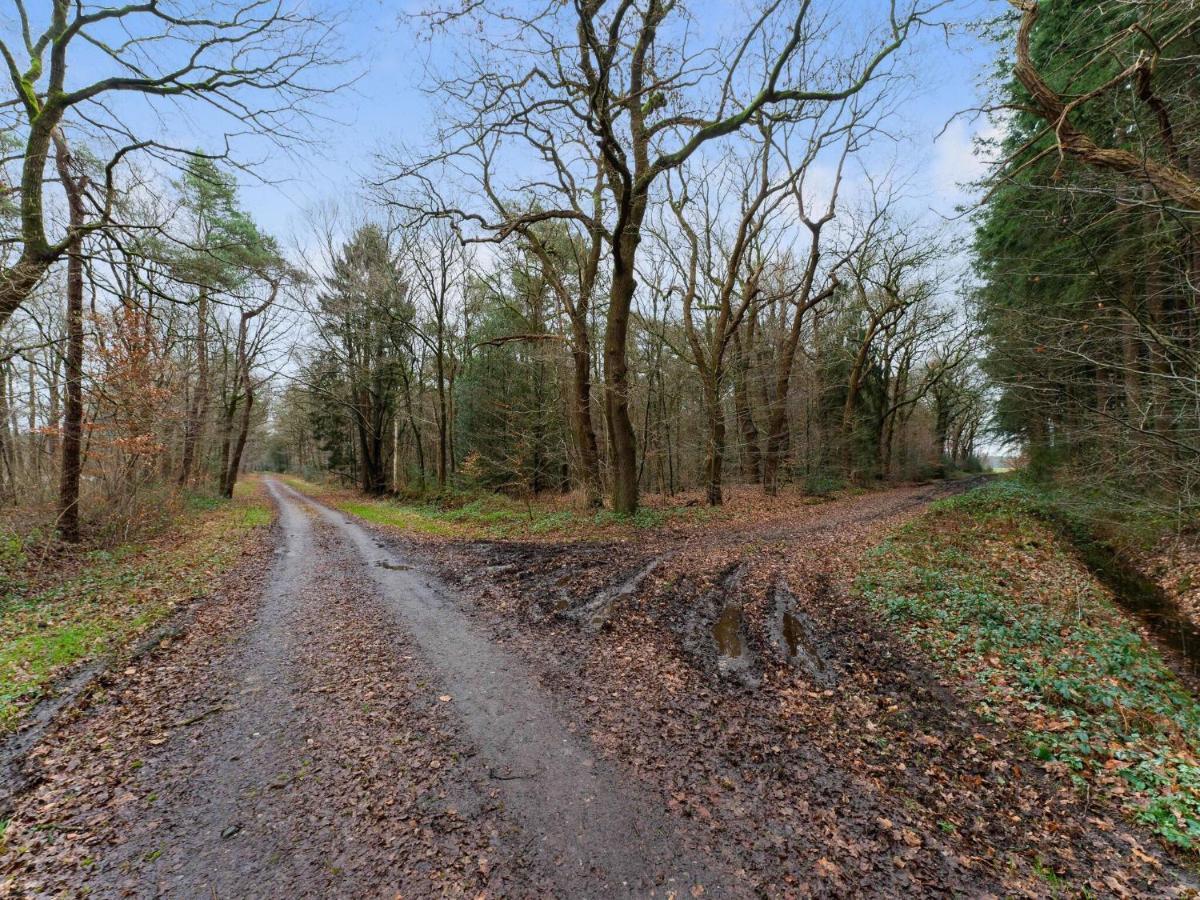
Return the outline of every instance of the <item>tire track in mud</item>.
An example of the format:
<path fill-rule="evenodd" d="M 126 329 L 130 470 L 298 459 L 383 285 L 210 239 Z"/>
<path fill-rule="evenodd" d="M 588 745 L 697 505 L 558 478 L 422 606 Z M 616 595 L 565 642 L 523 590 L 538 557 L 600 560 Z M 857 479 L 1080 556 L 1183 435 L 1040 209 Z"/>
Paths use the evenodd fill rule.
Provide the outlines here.
<path fill-rule="evenodd" d="M 1024 741 L 981 718 L 967 695 L 957 695 L 925 660 L 847 590 L 862 554 L 932 500 L 970 489 L 977 480 L 910 488 L 834 501 L 732 528 L 682 531 L 651 541 L 607 544 L 469 543 L 440 547 L 446 577 L 463 583 L 474 600 L 473 618 L 551 684 L 560 702 L 579 711 L 602 751 L 636 765 L 671 809 L 709 829 L 713 852 L 732 849 L 744 869 L 739 889 L 754 896 L 1046 896 L 1045 871 L 1102 896 L 1184 896 L 1193 882 L 1137 827 L 1130 827 L 1030 761 Z M 589 632 L 570 613 L 634 575 L 652 556 L 664 560 L 647 589 L 620 600 L 602 635 Z M 721 611 L 733 607 L 739 615 L 725 624 L 757 664 L 733 669 L 719 654 Z M 576 597 L 568 609 L 546 611 L 545 598 Z"/>
<path fill-rule="evenodd" d="M 501 787 L 507 813 L 524 827 L 529 851 L 565 897 L 601 897 L 658 892 L 682 894 L 700 885 L 709 895 L 728 896 L 736 892 L 708 862 L 688 858 L 675 834 L 681 824 L 634 786 L 626 784 L 612 765 L 595 754 L 562 716 L 525 666 L 482 634 L 433 576 L 404 564 L 358 523 L 274 481 L 267 481 L 285 509 L 305 502 L 359 555 L 393 613 L 414 638 L 438 676 L 483 765 Z"/>
<path fill-rule="evenodd" d="M 168 804 L 162 820 L 152 832 L 128 843 L 115 857 L 112 873 L 135 870 L 142 861 L 156 864 L 145 868 L 136 888 L 127 883 L 122 888 L 147 893 L 200 891 L 215 897 L 245 895 L 272 882 L 268 860 L 287 858 L 292 865 L 299 862 L 284 829 L 287 819 L 276 807 L 270 780 L 284 777 L 300 752 L 304 724 L 297 714 L 296 687 L 290 664 L 297 654 L 295 627 L 300 610 L 299 599 L 315 574 L 312 534 L 303 511 L 279 504 L 278 528 L 283 534 L 256 621 L 227 669 L 218 694 L 209 698 L 210 705 L 194 711 L 181 726 L 211 720 L 212 727 L 201 728 L 178 768 L 168 763 L 162 773 L 166 790 L 178 789 L 177 802 Z"/>

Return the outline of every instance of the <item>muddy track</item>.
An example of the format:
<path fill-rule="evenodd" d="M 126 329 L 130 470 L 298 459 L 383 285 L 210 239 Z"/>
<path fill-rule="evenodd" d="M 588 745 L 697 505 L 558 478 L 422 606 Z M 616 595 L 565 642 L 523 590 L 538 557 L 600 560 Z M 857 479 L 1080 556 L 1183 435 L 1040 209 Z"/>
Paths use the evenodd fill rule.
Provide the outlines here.
<path fill-rule="evenodd" d="M 266 578 L 251 579 L 243 597 L 218 597 L 180 644 L 127 672 L 122 685 L 77 720 L 60 723 L 31 762 L 41 783 L 20 803 L 7 837 L 17 852 L 2 857 L 0 894 L 178 897 L 378 896 L 475 893 L 488 889 L 527 895 L 546 891 L 524 853 L 523 840 L 492 784 L 469 762 L 474 749 L 462 740 L 409 636 L 398 628 L 356 552 L 305 508 L 276 494 L 278 547 Z"/>
<path fill-rule="evenodd" d="M 16 852 L 0 856 L 0 895 L 87 894 L 98 896 L 413 896 L 444 895 L 560 896 L 679 895 L 731 895 L 722 870 L 687 843 L 688 830 L 618 765 L 595 754 L 583 728 L 556 706 L 527 667 L 495 644 L 457 608 L 456 595 L 407 559 L 385 550 L 362 526 L 269 480 L 280 514 L 274 563 L 240 605 L 229 604 L 221 626 L 199 629 L 125 677 L 121 688 L 76 718 L 55 724 L 29 761 L 36 786 L 19 798 L 6 836 Z"/>
<path fill-rule="evenodd" d="M 279 511 L 275 560 L 251 604 L 251 619 L 216 640 L 194 641 L 178 661 L 157 660 L 160 671 L 146 673 L 150 697 L 127 692 L 64 730 L 39 759 L 41 786 L 18 804 L 12 839 L 28 839 L 42 852 L 4 858 L 2 890 L 23 894 L 87 891 L 94 896 L 200 896 L 209 897 L 474 895 L 591 897 L 707 894 L 730 897 L 725 873 L 687 842 L 688 829 L 617 763 L 597 755 L 579 722 L 553 702 L 532 672 L 461 612 L 456 593 L 420 568 L 420 560 L 388 550 L 362 526 L 272 480 L 265 481 Z M 58 773 L 79 770 L 109 728 L 122 731 L 121 749 L 89 772 L 89 783 L 106 785 L 90 796 Z"/>
<path fill-rule="evenodd" d="M 464 589 L 495 585 L 507 592 L 530 623 L 559 619 L 579 624 L 589 634 L 607 627 L 616 612 L 653 588 L 653 580 L 680 575 L 693 584 L 688 623 L 673 626 L 700 655 L 708 655 L 714 641 L 697 638 L 697 632 L 712 632 L 722 612 L 736 613 L 739 592 L 702 583 L 707 578 L 721 580 L 733 567 L 745 562 L 751 553 L 770 548 L 776 554 L 801 554 L 820 564 L 820 547 L 829 547 L 831 556 L 839 556 L 854 536 L 899 524 L 934 501 L 968 491 L 987 479 L 983 477 L 892 489 L 805 506 L 747 525 L 646 535 L 635 547 L 624 543 L 513 541 L 482 541 L 454 546 L 442 555 L 450 561 L 444 567 Z M 746 674 L 748 660 L 734 660 L 730 670 Z M 736 615 L 731 615 L 726 630 L 737 631 Z M 401 547 L 393 535 L 389 535 L 390 546 Z M 829 590 L 827 575 L 821 575 L 825 590 Z"/>
<path fill-rule="evenodd" d="M 681 827 L 670 815 L 647 801 L 638 786 L 626 783 L 613 766 L 595 755 L 518 659 L 494 645 L 458 607 L 452 591 L 433 576 L 399 560 L 357 522 L 273 483 L 283 509 L 305 502 L 356 551 L 378 585 L 385 602 L 412 635 L 439 676 L 447 697 L 478 752 L 477 762 L 502 786 L 506 812 L 522 824 L 531 850 L 562 893 L 575 897 L 647 893 L 659 887 L 679 892 L 699 886 L 722 895 L 720 875 L 699 859 L 689 858 L 674 834 Z"/>
<path fill-rule="evenodd" d="M 1049 896 L 1055 879 L 1096 896 L 1177 896 L 1195 888 L 1195 877 L 1175 866 L 1153 837 L 1031 762 L 1024 741 L 976 715 L 970 697 L 950 688 L 921 655 L 895 636 L 849 589 L 864 553 L 931 501 L 971 488 L 972 481 L 898 489 L 796 508 L 738 528 L 663 531 L 638 542 L 594 544 L 503 542 L 437 545 L 443 576 L 463 586 L 472 619 L 539 674 L 561 704 L 578 710 L 602 752 L 648 774 L 650 789 L 709 836 L 709 845 L 732 869 L 741 866 L 739 889 L 761 896 Z M 592 608 L 611 599 L 610 612 L 599 632 L 588 627 Z M 377 528 L 388 546 L 405 547 L 405 538 Z"/>
<path fill-rule="evenodd" d="M 958 486 L 907 488 L 799 509 L 747 528 L 660 535 L 643 545 L 425 544 L 370 526 L 267 480 L 280 512 L 275 559 L 265 574 L 243 579 L 240 595 L 216 590 L 188 633 L 118 681 L 83 714 L 52 725 L 28 762 L 36 786 L 20 799 L 6 837 L 19 852 L 0 856 L 0 895 L 273 897 L 278 896 L 811 896 L 1044 895 L 1046 870 L 1100 894 L 1173 895 L 1193 882 L 1137 831 L 1028 765 L 1026 749 L 984 722 L 843 590 L 858 558 L 887 529 Z M 723 621 L 743 660 L 721 659 L 718 632 Z"/>
<path fill-rule="evenodd" d="M 186 762 L 176 770 L 164 769 L 164 787 L 180 792 L 165 808 L 161 826 L 170 839 L 145 848 L 136 840 L 123 847 L 110 871 L 130 870 L 147 854 L 156 854 L 155 865 L 147 871 L 157 890 L 182 890 L 201 886 L 216 896 L 229 896 L 254 884 L 263 860 L 288 856 L 288 865 L 274 867 L 280 879 L 293 881 L 292 863 L 299 863 L 285 830 L 287 793 L 280 790 L 303 759 L 304 717 L 296 698 L 301 689 L 291 670 L 292 662 L 300 653 L 297 632 L 303 597 L 316 573 L 313 539 L 303 513 L 293 507 L 281 506 L 279 524 L 283 539 L 257 622 L 228 662 L 228 672 L 217 693 L 181 721 L 194 725 L 211 718 L 213 726 L 198 729 L 187 747 Z"/>

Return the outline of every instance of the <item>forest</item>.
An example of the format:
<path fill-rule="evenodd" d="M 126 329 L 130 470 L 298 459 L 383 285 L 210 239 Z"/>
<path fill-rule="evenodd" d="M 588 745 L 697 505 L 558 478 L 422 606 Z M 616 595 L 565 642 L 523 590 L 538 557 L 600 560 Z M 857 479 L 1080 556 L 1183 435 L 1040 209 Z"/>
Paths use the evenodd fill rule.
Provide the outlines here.
<path fill-rule="evenodd" d="M 1182 896 L 1200 889 L 1200 154 L 1200 7 L 1190 0 L 746 0 L 447 0 L 379 6 L 288 0 L 7 1 L 0 36 L 6 78 L 0 128 L 0 895 L 745 896 L 875 895 Z"/>

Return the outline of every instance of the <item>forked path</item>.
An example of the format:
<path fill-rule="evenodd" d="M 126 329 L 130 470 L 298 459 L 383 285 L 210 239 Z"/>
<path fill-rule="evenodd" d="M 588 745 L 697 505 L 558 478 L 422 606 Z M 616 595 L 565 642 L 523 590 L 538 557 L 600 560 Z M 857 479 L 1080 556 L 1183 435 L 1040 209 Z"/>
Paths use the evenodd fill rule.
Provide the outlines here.
<path fill-rule="evenodd" d="M 170 646 L 136 661 L 72 716 L 61 717 L 23 762 L 31 787 L 20 795 L 0 850 L 0 895 L 138 897 L 444 896 L 539 897 L 830 895 L 1042 895 L 1041 862 L 1096 884 L 1128 884 L 1130 895 L 1159 896 L 1164 885 L 1187 884 L 1139 833 L 1101 816 L 1058 782 L 1026 770 L 1026 748 L 991 732 L 868 617 L 803 575 L 838 565 L 838 546 L 870 544 L 867 533 L 899 521 L 950 487 L 900 489 L 778 517 L 743 530 L 681 535 L 651 547 L 481 544 L 455 549 L 446 562 L 430 550 L 393 540 L 271 478 L 263 479 L 280 512 L 272 564 L 258 545 L 249 568 L 221 582 Z M 738 561 L 758 581 L 742 627 L 765 681 L 754 692 L 720 683 L 711 649 L 692 640 L 709 634 L 704 585 L 690 576 Z M 836 689 L 813 691 L 808 678 L 772 661 L 764 589 L 774 583 L 774 566 L 803 586 L 817 649 L 838 668 Z M 558 600 L 565 576 L 592 573 L 572 596 L 587 599 L 599 583 L 665 554 L 670 570 L 645 593 L 623 597 L 601 640 L 562 615 L 542 615 L 538 629 L 512 610 Z M 434 565 L 449 578 L 489 568 L 513 576 L 512 584 L 484 574 L 482 593 L 462 593 L 432 575 Z M 1130 846 L 1141 862 L 1128 872 Z"/>

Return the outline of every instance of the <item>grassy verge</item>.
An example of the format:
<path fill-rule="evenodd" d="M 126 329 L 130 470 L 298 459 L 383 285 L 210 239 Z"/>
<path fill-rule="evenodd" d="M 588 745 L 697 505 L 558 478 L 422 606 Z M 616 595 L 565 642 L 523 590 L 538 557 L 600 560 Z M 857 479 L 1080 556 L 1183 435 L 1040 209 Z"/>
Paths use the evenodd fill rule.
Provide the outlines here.
<path fill-rule="evenodd" d="M 149 540 L 38 563 L 34 537 L 0 533 L 0 735 L 15 728 L 21 717 L 65 669 L 122 647 L 169 615 L 178 605 L 205 591 L 216 577 L 234 565 L 249 534 L 271 523 L 272 511 L 256 483 L 240 485 L 233 501 L 200 500 L 189 504 L 173 527 Z"/>
<path fill-rule="evenodd" d="M 938 504 L 874 551 L 858 581 L 860 593 L 951 676 L 973 686 L 983 716 L 1018 729 L 1036 758 L 1077 785 L 1108 797 L 1166 841 L 1200 858 L 1200 706 L 1072 552 L 1071 548 L 1041 514 L 1042 498 L 1015 482 L 1003 482 Z"/>
<path fill-rule="evenodd" d="M 644 507 L 633 516 L 624 517 L 607 510 L 587 512 L 542 499 L 528 503 L 493 493 L 447 493 L 434 500 L 416 502 L 389 498 L 371 499 L 353 491 L 332 489 L 292 476 L 280 476 L 295 489 L 372 523 L 399 528 L 419 534 L 466 539 L 539 538 L 565 540 L 616 538 L 667 525 L 705 521 L 717 514 L 703 506 Z"/>

